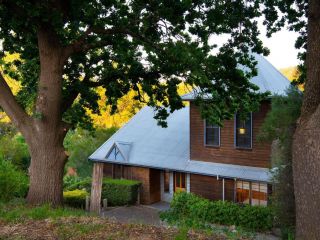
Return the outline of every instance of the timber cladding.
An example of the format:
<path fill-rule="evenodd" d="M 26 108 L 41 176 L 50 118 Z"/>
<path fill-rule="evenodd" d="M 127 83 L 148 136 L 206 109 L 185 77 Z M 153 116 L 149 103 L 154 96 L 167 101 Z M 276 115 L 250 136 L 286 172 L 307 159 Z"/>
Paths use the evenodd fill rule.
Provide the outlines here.
<path fill-rule="evenodd" d="M 216 177 L 193 174 L 190 174 L 190 192 L 191 192 L 202 197 L 212 200 L 223 200 L 223 182 L 222 178 L 217 179 Z M 225 185 L 224 190 L 225 196 L 225 200 L 232 201 L 234 201 L 234 192 L 235 188 L 234 187 L 235 181 L 231 179 L 225 179 Z"/>
<path fill-rule="evenodd" d="M 226 120 L 222 123 L 225 125 L 221 128 L 220 135 L 220 147 L 213 147 L 205 146 L 204 141 L 204 121 L 201 117 L 198 107 L 192 102 L 190 102 L 190 158 L 193 160 L 221 163 L 242 165 L 246 166 L 263 167 L 269 167 L 270 165 L 271 143 L 263 143 L 257 141 L 257 136 L 265 118 L 267 113 L 270 109 L 270 101 L 265 101 L 261 103 L 260 110 L 252 114 L 253 116 L 253 134 L 252 149 L 241 149 L 235 148 L 234 139 L 234 120 Z"/>

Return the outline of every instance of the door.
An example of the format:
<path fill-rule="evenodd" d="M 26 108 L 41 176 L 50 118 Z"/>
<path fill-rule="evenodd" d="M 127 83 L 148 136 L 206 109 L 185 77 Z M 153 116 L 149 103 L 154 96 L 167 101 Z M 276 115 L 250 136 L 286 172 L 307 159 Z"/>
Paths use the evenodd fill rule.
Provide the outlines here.
<path fill-rule="evenodd" d="M 175 172 L 174 175 L 175 175 L 174 180 L 174 191 L 177 192 L 182 192 L 186 191 L 186 174 L 184 173 L 179 172 Z"/>

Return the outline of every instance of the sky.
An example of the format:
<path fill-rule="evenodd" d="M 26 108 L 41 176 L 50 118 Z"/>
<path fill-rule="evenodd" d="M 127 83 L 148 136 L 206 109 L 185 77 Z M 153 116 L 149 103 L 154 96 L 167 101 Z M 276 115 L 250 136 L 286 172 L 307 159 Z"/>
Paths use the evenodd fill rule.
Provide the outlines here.
<path fill-rule="evenodd" d="M 261 33 L 261 39 L 265 46 L 269 48 L 270 52 L 269 56 L 265 57 L 278 69 L 298 65 L 299 62 L 297 58 L 298 50 L 294 48 L 295 41 L 297 38 L 298 34 L 284 29 L 278 32 L 273 34 L 271 38 L 267 38 L 264 33 L 263 29 L 260 29 Z"/>

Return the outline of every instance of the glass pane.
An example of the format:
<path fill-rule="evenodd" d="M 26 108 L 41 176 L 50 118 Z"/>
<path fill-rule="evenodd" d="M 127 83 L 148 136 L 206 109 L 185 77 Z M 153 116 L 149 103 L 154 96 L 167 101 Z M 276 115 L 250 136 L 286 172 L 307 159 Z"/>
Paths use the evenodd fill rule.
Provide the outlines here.
<path fill-rule="evenodd" d="M 239 115 L 238 113 L 236 116 L 236 146 L 238 147 L 251 148 L 251 128 L 252 123 L 251 118 L 251 114 L 248 114 L 247 118 L 246 120 L 242 120 Z"/>
<path fill-rule="evenodd" d="M 185 174 L 183 173 L 181 173 L 181 188 L 185 188 Z"/>
<path fill-rule="evenodd" d="M 267 184 L 263 183 L 252 183 L 252 205 L 267 205 L 267 196 L 268 198 L 267 191 Z"/>
<path fill-rule="evenodd" d="M 206 128 L 206 145 L 218 146 L 219 144 L 219 128 Z"/>
<path fill-rule="evenodd" d="M 249 204 L 250 202 L 250 183 L 248 182 L 242 181 L 238 181 L 237 184 L 236 198 L 237 202 L 242 203 Z"/>
<path fill-rule="evenodd" d="M 180 187 L 180 183 L 181 185 L 180 180 L 180 173 L 177 173 L 175 174 L 176 178 L 176 187 Z"/>
<path fill-rule="evenodd" d="M 165 172 L 164 175 L 164 192 L 169 192 L 169 188 L 170 176 L 169 172 Z"/>

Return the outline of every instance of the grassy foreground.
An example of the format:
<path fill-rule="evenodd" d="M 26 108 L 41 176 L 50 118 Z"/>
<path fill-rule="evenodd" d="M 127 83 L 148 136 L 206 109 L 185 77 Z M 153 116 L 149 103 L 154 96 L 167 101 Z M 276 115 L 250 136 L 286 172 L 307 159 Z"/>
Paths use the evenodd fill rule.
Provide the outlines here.
<path fill-rule="evenodd" d="M 227 234 L 217 231 L 193 231 L 182 228 L 168 227 L 157 227 L 148 225 L 136 224 L 125 224 L 116 222 L 112 220 L 91 215 L 83 211 L 69 208 L 53 208 L 48 205 L 33 207 L 27 206 L 22 200 L 16 200 L 8 204 L 0 203 L 0 240 L 4 239 L 13 240 L 32 240 L 36 239 L 51 240 L 70 240 L 100 239 L 115 240 L 151 240 L 155 239 L 174 240 L 195 239 L 199 240 L 210 239 L 214 240 L 233 239 L 252 239 L 252 238 L 236 235 L 231 236 Z"/>

